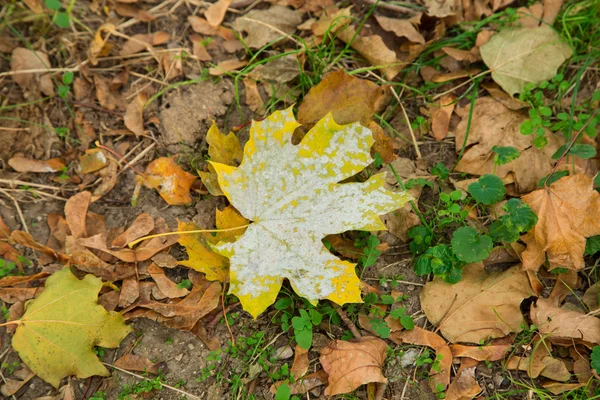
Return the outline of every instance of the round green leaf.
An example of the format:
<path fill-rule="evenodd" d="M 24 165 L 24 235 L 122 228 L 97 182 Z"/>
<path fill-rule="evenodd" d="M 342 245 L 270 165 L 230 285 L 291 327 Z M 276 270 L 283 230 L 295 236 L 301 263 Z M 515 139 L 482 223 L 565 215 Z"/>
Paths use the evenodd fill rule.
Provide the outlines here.
<path fill-rule="evenodd" d="M 291 390 L 288 384 L 281 384 L 277 389 L 275 400 L 289 400 L 291 396 Z"/>
<path fill-rule="evenodd" d="M 492 146 L 492 150 L 495 154 L 494 159 L 494 164 L 499 165 L 503 165 L 515 160 L 520 156 L 519 150 L 514 147 L 510 146 Z"/>
<path fill-rule="evenodd" d="M 505 225 L 501 220 L 497 220 L 492 222 L 489 228 L 488 234 L 494 242 L 499 242 L 512 243 L 518 240 L 520 235 L 518 230 L 514 227 Z"/>
<path fill-rule="evenodd" d="M 502 200 L 506 194 L 506 190 L 502 181 L 498 176 L 492 174 L 488 174 L 479 178 L 479 180 L 469 185 L 468 190 L 475 200 L 486 205 L 490 205 L 498 202 Z"/>
<path fill-rule="evenodd" d="M 468 227 L 461 227 L 454 232 L 451 243 L 453 252 L 459 260 L 469 263 L 480 261 L 488 257 L 493 246 L 492 239 L 486 235 L 480 235 L 474 228 Z"/>
<path fill-rule="evenodd" d="M 65 29 L 70 27 L 70 19 L 68 14 L 64 12 L 59 12 L 54 15 L 53 20 L 53 21 L 57 26 L 61 28 L 65 28 Z"/>
<path fill-rule="evenodd" d="M 591 356 L 591 366 L 596 372 L 600 372 L 600 346 L 594 346 Z"/>
<path fill-rule="evenodd" d="M 568 154 L 576 156 L 580 158 L 585 159 L 593 158 L 596 154 L 596 149 L 592 146 L 587 144 L 575 143 L 570 149 Z"/>
<path fill-rule="evenodd" d="M 508 214 L 502 217 L 507 225 L 512 225 L 520 232 L 526 232 L 533 228 L 537 222 L 538 218 L 534 211 L 526 204 L 519 199 L 513 198 L 506 203 L 503 208 Z"/>
<path fill-rule="evenodd" d="M 45 0 L 45 4 L 47 8 L 54 11 L 59 10 L 62 6 L 60 0 Z"/>

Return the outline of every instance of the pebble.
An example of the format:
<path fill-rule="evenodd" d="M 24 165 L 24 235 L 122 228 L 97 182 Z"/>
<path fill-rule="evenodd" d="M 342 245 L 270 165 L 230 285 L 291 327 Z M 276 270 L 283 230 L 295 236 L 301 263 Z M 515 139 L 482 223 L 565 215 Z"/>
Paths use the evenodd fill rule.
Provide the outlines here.
<path fill-rule="evenodd" d="M 175 360 L 179 362 L 180 361 L 181 361 L 183 357 L 183 353 L 175 357 Z"/>
<path fill-rule="evenodd" d="M 284 360 L 289 358 L 293 356 L 293 352 L 292 348 L 288 345 L 287 345 L 280 347 L 275 351 L 275 355 L 274 355 L 277 360 Z"/>
<path fill-rule="evenodd" d="M 400 363 L 403 368 L 406 368 L 413 365 L 414 364 L 419 353 L 419 350 L 415 349 L 409 349 L 401 356 Z"/>
<path fill-rule="evenodd" d="M 413 285 L 409 285 L 407 288 L 408 291 L 413 291 L 415 290 L 415 286 Z"/>
<path fill-rule="evenodd" d="M 494 378 L 493 379 L 494 384 L 496 388 L 502 387 L 501 386 L 505 379 L 501 374 L 495 374 Z"/>
<path fill-rule="evenodd" d="M 187 347 L 191 350 L 192 350 L 196 347 L 191 343 L 189 343 Z"/>

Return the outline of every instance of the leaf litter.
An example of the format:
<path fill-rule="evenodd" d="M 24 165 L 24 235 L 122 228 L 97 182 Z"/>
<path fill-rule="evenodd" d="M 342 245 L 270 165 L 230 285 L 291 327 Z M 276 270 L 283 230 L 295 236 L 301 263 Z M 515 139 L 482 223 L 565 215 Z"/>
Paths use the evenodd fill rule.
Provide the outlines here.
<path fill-rule="evenodd" d="M 271 339 L 277 334 L 259 318 L 254 323 L 235 310 L 238 301 L 255 317 L 264 310 L 274 311 L 275 328 L 299 316 L 276 300 L 289 296 L 301 310 L 327 314 L 330 324 L 310 322 L 314 346 L 309 352 L 297 345 L 290 377 L 264 378 L 254 358 L 242 381 L 240 394 L 271 387 L 271 392 L 314 395 L 355 392 L 361 398 L 392 397 L 408 389 L 408 399 L 419 395 L 395 380 L 419 381 L 437 395 L 452 399 L 490 395 L 482 363 L 505 361 L 508 369 L 551 381 L 529 383 L 555 394 L 582 389 L 592 376 L 589 360 L 597 339 L 597 286 L 587 272 L 596 250 L 593 225 L 596 163 L 588 147 L 595 149 L 594 76 L 579 73 L 581 50 L 563 26 L 584 8 L 566 8 L 561 1 L 544 1 L 511 11 L 512 1 L 424 2 L 418 5 L 370 4 L 340 9 L 334 2 L 274 1 L 245 9 L 233 0 L 201 3 L 192 15 L 180 2 L 170 8 L 145 1 L 109 2 L 103 11 L 93 1 L 89 9 L 64 9 L 88 23 L 87 12 L 95 13 L 88 39 L 74 38 L 59 56 L 48 44 L 24 42 L 10 33 L 0 46 L 10 59 L 10 93 L 1 110 L 11 142 L 0 141 L 7 179 L 3 176 L 0 201 L 19 212 L 2 214 L 0 241 L 3 267 L 29 275 L 0 277 L 1 299 L 7 304 L 8 330 L 27 325 L 29 311 L 53 295 L 53 283 L 71 266 L 73 283 L 106 280 L 99 290 L 85 290 L 93 304 L 136 325 L 143 317 L 193 334 L 215 352 L 230 339 L 234 349 L 244 323 Z M 497 175 L 507 187 L 500 191 L 530 206 L 539 219 L 534 228 L 512 243 L 496 243 L 487 260 L 460 266 L 464 278 L 457 284 L 414 278 L 410 256 L 417 238 L 440 243 L 465 227 L 446 224 L 440 237 L 415 236 L 411 228 L 425 228 L 440 208 L 436 199 L 460 186 L 470 195 L 469 183 L 454 180 L 457 172 L 480 176 Z M 491 222 L 508 221 L 501 206 L 463 197 L 455 204 L 469 228 L 487 233 Z M 165 364 L 127 350 L 115 366 L 156 373 Z M 390 338 L 342 339 L 340 324 L 354 332 L 353 319 L 374 336 L 384 337 L 372 320 L 378 312 Z M 10 396 L 28 387 L 33 375 L 26 368 L 16 371 L 1 391 Z M 408 344 L 432 348 L 435 358 L 423 352 L 424 366 L 404 355 Z M 36 365 L 24 352 L 26 365 L 57 387 L 62 376 Z M 15 8 L 47 18 L 42 3 L 30 1 Z M 537 118 L 535 112 L 543 114 L 535 135 L 523 135 L 522 125 Z M 409 330 L 398 321 L 415 318 L 421 308 L 427 318 Z M 375 191 L 386 206 L 365 212 Z M 336 212 L 342 188 L 349 190 L 345 212 Z M 74 397 L 78 384 L 63 385 L 58 395 Z M 456 28 L 472 21 L 486 21 L 469 33 Z M 174 24 L 189 26 L 195 34 L 179 37 Z M 190 223 L 190 216 L 209 207 L 208 218 Z M 167 234 L 134 246 L 126 245 L 147 235 Z M 298 103 L 299 129 L 290 111 L 280 111 Z M 323 297 L 340 303 L 365 301 L 331 309 Z M 209 373 L 211 388 L 220 393 L 222 383 Z M 394 361 L 401 357 L 408 368 L 394 371 Z M 114 221 L 113 204 L 128 218 Z M 302 178 L 321 173 L 326 184 Z M 81 369 L 99 367 L 90 356 Z M 88 51 L 61 58 L 81 45 Z M 342 162 L 348 153 L 356 158 L 353 165 Z M 306 220 L 307 209 L 323 212 Z M 355 230 L 373 231 L 368 240 Z M 59 204 L 36 212 L 36 205 Z M 495 390 L 505 390 L 506 383 L 493 383 Z M 323 369 L 313 365 L 319 352 Z M 33 264 L 23 258 L 39 253 Z M 281 373 L 268 363 L 272 377 Z M 210 365 L 206 355 L 194 359 Z M 542 289 L 554 281 L 552 292 Z M 324 332 L 332 341 L 319 339 Z"/>

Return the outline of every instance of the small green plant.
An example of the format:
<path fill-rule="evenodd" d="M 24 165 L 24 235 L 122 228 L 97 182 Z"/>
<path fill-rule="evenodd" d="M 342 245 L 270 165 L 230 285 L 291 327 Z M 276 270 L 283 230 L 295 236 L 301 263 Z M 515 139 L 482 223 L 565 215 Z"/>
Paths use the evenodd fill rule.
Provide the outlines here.
<path fill-rule="evenodd" d="M 0 367 L 1 369 L 6 371 L 6 374 L 11 375 L 12 375 L 17 368 L 20 367 L 20 363 L 16 361 L 10 364 L 6 363 L 2 363 Z"/>
<path fill-rule="evenodd" d="M 104 392 L 100 391 L 93 393 L 92 396 L 87 400 L 106 400 L 106 395 Z"/>
<path fill-rule="evenodd" d="M 365 305 L 368 309 L 368 313 L 370 320 L 371 329 L 379 336 L 383 338 L 388 338 L 391 334 L 391 329 L 386 320 L 389 317 L 398 320 L 403 327 L 408 330 L 412 330 L 414 327 L 414 323 L 413 318 L 406 314 L 406 309 L 403 307 L 395 308 L 388 313 L 377 305 L 392 305 L 398 302 L 402 302 L 406 299 L 404 295 L 395 298 L 394 296 L 388 295 L 383 295 L 379 296 L 375 293 L 370 292 L 363 299 Z"/>
<path fill-rule="evenodd" d="M 178 288 L 183 289 L 181 288 L 190 289 L 192 285 L 192 284 L 190 280 L 188 279 L 182 279 L 177 285 Z"/>
<path fill-rule="evenodd" d="M 12 271 L 16 268 L 16 263 L 14 262 L 3 259 L 0 259 L 0 278 L 2 278 L 11 275 Z"/>
<path fill-rule="evenodd" d="M 168 337 L 165 341 L 165 344 L 169 345 L 174 343 L 174 339 L 172 337 Z"/>
<path fill-rule="evenodd" d="M 600 372 L 600 346 L 594 346 L 594 347 L 590 356 L 591 358 L 591 366 L 596 372 Z"/>
<path fill-rule="evenodd" d="M 118 400 L 128 400 L 131 398 L 130 395 L 135 395 L 149 393 L 153 391 L 161 391 L 163 387 L 164 377 L 161 372 L 157 377 L 153 379 L 146 379 L 133 385 L 124 385 L 121 391 L 118 396 Z"/>
<path fill-rule="evenodd" d="M 314 308 L 306 310 L 302 309 L 299 310 L 301 316 L 295 316 L 291 320 L 295 338 L 299 346 L 305 349 L 309 349 L 312 345 L 313 331 L 313 326 L 319 325 L 322 321 L 323 315 Z"/>
<path fill-rule="evenodd" d="M 497 216 L 487 232 L 481 232 L 466 224 L 466 217 L 472 208 L 488 213 L 486 206 L 497 204 L 505 198 L 506 191 L 502 180 L 494 174 L 482 176 L 468 187 L 466 198 L 459 189 L 448 193 L 440 193 L 438 205 L 424 214 L 430 216 L 431 226 L 420 225 L 410 229 L 407 234 L 412 240 L 409 245 L 409 249 L 417 258 L 414 265 L 415 272 L 420 276 L 432 273 L 449 283 L 457 283 L 462 277 L 462 269 L 466 264 L 481 261 L 488 257 L 495 243 L 512 243 L 519 239 L 520 235 L 530 230 L 537 222 L 537 217 L 528 205 L 522 203 L 520 199 L 510 199 L 502 208 L 504 215 Z M 499 165 L 518 156 L 511 148 L 496 148 L 497 159 L 495 162 Z M 446 228 L 455 228 L 449 244 L 441 239 Z M 436 165 L 438 174 L 446 176 L 441 166 Z"/>
<path fill-rule="evenodd" d="M 63 28 L 70 28 L 70 20 L 69 13 L 64 11 L 60 11 L 63 7 L 60 0 L 45 0 L 45 4 L 48 9 L 54 11 L 52 18 L 52 20 L 58 27 Z"/>

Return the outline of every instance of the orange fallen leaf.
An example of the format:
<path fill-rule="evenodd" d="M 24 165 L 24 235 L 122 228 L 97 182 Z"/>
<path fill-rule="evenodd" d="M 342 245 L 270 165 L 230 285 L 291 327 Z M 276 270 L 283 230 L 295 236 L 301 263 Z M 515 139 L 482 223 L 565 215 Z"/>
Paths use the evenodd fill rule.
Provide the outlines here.
<path fill-rule="evenodd" d="M 256 81 L 249 79 L 244 79 L 243 82 L 245 90 L 245 95 L 246 103 L 250 109 L 254 112 L 260 112 L 263 110 L 264 102 L 262 98 L 258 89 Z"/>
<path fill-rule="evenodd" d="M 131 38 L 127 40 L 121 49 L 119 53 L 121 56 L 125 56 L 134 54 L 153 46 L 157 46 L 165 43 L 170 40 L 171 36 L 170 33 L 163 31 L 158 31 L 151 34 L 138 34 L 131 36 Z"/>
<path fill-rule="evenodd" d="M 41 173 L 51 173 L 58 172 L 62 171 L 65 167 L 64 162 L 59 158 L 54 158 L 42 161 L 40 160 L 36 160 L 23 157 L 13 157 L 8 160 L 8 163 L 15 171 L 24 173 L 28 172 Z"/>
<path fill-rule="evenodd" d="M 209 68 L 209 74 L 214 76 L 218 76 L 223 75 L 229 72 L 240 69 L 248 64 L 248 62 L 244 60 L 233 59 L 229 59 L 219 63 L 214 67 Z"/>
<path fill-rule="evenodd" d="M 112 33 L 112 32 L 116 30 L 116 26 L 109 23 L 107 23 L 100 26 L 94 35 L 93 39 L 90 43 L 88 51 L 88 55 L 90 59 L 92 65 L 97 65 L 99 57 L 104 57 L 109 55 L 114 45 L 108 41 Z"/>
<path fill-rule="evenodd" d="M 193 46 L 193 55 L 201 61 L 208 61 L 212 60 L 212 56 L 208 52 L 204 44 L 204 40 L 199 35 L 193 34 L 189 36 Z"/>
<path fill-rule="evenodd" d="M 84 154 L 79 157 L 79 162 L 78 173 L 83 174 L 90 173 L 98 171 L 107 166 L 108 160 L 103 150 L 99 148 L 94 148 L 92 149 L 87 149 Z"/>
<path fill-rule="evenodd" d="M 224 18 L 228 8 L 233 0 L 219 0 L 214 3 L 210 5 L 204 14 L 208 23 L 214 27 L 218 27 L 222 22 Z"/>
<path fill-rule="evenodd" d="M 520 309 L 520 304 L 522 300 L 534 295 L 526 273 L 521 270 L 520 266 L 513 267 L 501 273 L 486 273 L 482 263 L 472 263 L 463 268 L 463 278 L 458 284 L 449 284 L 437 278 L 426 284 L 420 294 L 421 306 L 429 321 L 440 329 L 442 335 L 452 343 L 461 342 L 473 343 L 477 344 L 483 339 L 502 337 L 510 333 L 517 333 L 522 330 L 523 318 Z"/>
<path fill-rule="evenodd" d="M 129 243 L 150 233 L 154 229 L 155 225 L 154 220 L 151 215 L 146 213 L 142 213 L 136 217 L 136 218 L 128 228 L 122 233 L 114 239 L 111 243 L 112 247 L 125 247 Z"/>
<path fill-rule="evenodd" d="M 295 380 L 299 379 L 304 376 L 307 372 L 309 367 L 308 350 L 309 349 L 305 349 L 298 345 L 296 345 L 293 363 L 290 372 L 293 373 L 294 379 Z"/>
<path fill-rule="evenodd" d="M 185 288 L 181 288 L 174 282 L 169 279 L 165 274 L 163 270 L 154 263 L 152 263 L 148 268 L 148 272 L 156 283 L 159 289 L 166 297 L 171 298 L 177 298 L 186 296 L 190 292 Z"/>
<path fill-rule="evenodd" d="M 437 365 L 433 366 L 430 371 L 430 375 L 429 386 L 434 393 L 446 390 L 450 382 L 450 377 L 452 361 L 452 353 L 443 338 L 436 334 L 415 326 L 413 330 L 398 331 L 391 334 L 390 338 L 394 343 L 399 344 L 404 343 L 430 347 L 435 351 L 436 355 Z"/>
<path fill-rule="evenodd" d="M 583 174 L 578 174 L 570 177 L 564 177 L 545 188 L 537 190 L 527 195 L 522 197 L 523 202 L 529 205 L 538 217 L 538 223 L 521 239 L 527 244 L 527 248 L 523 255 L 523 265 L 525 269 L 536 271 L 544 263 L 547 256 L 551 268 L 565 268 L 575 270 L 582 269 L 585 265 L 583 256 L 585 250 L 586 238 L 600 234 L 600 220 L 596 217 L 600 211 L 600 194 L 594 190 L 593 179 Z"/>
<path fill-rule="evenodd" d="M 343 125 L 355 122 L 367 123 L 375 112 L 376 103 L 381 99 L 385 89 L 373 82 L 349 75 L 343 70 L 333 72 L 327 73 L 319 84 L 312 87 L 304 99 L 298 110 L 298 120 L 301 124 L 311 126 L 324 117 L 327 113 L 331 112 L 334 120 L 339 124 Z"/>
<path fill-rule="evenodd" d="M 142 184 L 149 188 L 157 189 L 162 198 L 170 205 L 183 205 L 191 203 L 192 199 L 190 193 L 190 189 L 197 177 L 183 170 L 177 163 L 175 157 L 161 157 L 151 162 L 146 169 L 144 176 L 141 179 Z"/>
<path fill-rule="evenodd" d="M 429 106 L 431 114 L 431 128 L 433 135 L 437 141 L 444 139 L 448 133 L 450 124 L 450 120 L 456 104 L 457 99 L 453 94 L 448 94 L 440 99 L 440 101 Z"/>
<path fill-rule="evenodd" d="M 475 377 L 475 371 L 478 361 L 467 358 L 463 358 L 461 361 L 461 365 L 455 377 L 449 386 L 444 398 L 447 400 L 465 400 L 473 398 L 483 390 L 479 385 Z"/>
<path fill-rule="evenodd" d="M 382 373 L 382 369 L 386 355 L 387 343 L 379 338 L 371 337 L 363 337 L 352 341 L 334 340 L 321 350 L 320 362 L 328 376 L 328 385 L 325 389 L 324 394 L 330 396 L 351 392 L 360 386 L 371 382 L 387 383 L 387 379 Z"/>

